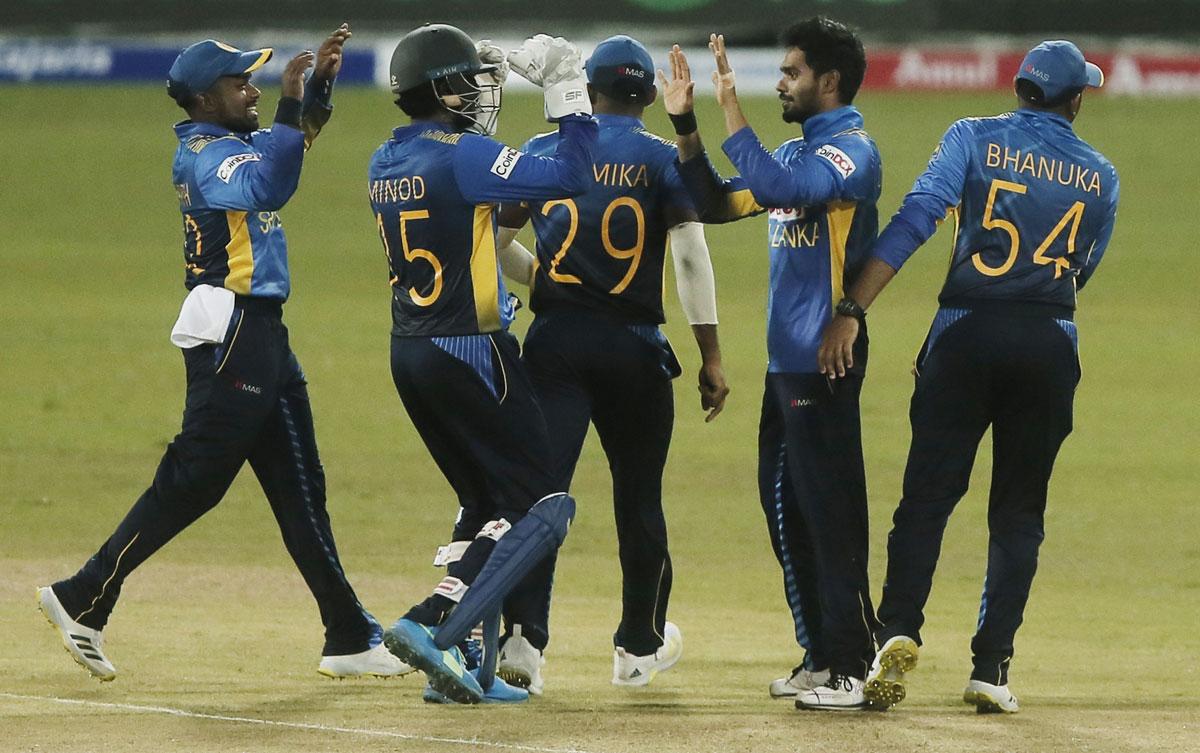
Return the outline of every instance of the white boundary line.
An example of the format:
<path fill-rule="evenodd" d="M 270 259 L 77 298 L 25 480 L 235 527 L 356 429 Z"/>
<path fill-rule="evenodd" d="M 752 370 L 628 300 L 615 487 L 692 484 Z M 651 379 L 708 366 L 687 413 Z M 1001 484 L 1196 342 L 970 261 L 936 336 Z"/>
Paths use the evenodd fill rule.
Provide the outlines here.
<path fill-rule="evenodd" d="M 406 740 L 540 753 L 589 753 L 581 749 L 544 747 L 465 738 L 452 738 L 420 735 L 376 729 L 333 726 L 315 723 L 292 722 L 196 712 L 167 707 L 92 701 L 47 696 L 25 695 L 0 692 L 0 698 L 29 701 L 37 701 L 94 708 L 157 714 L 188 718 L 258 725 L 283 728 Z"/>

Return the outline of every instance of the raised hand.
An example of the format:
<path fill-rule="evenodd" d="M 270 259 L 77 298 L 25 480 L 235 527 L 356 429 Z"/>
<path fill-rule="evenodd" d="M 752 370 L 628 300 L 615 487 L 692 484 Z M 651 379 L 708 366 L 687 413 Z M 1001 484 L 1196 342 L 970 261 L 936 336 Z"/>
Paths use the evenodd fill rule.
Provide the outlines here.
<path fill-rule="evenodd" d="M 317 51 L 314 73 L 314 77 L 326 80 L 332 80 L 336 78 L 342 65 L 344 43 L 352 36 L 348 23 L 344 22 L 327 37 Z"/>
<path fill-rule="evenodd" d="M 488 38 L 476 42 L 476 50 L 482 63 L 495 66 L 495 70 L 491 74 L 496 84 L 503 85 L 508 75 L 510 67 L 504 51 L 499 46 L 494 44 Z"/>
<path fill-rule="evenodd" d="M 669 59 L 671 70 L 671 79 L 667 78 L 665 72 L 661 69 L 657 70 L 658 79 L 662 93 L 664 106 L 669 115 L 683 115 L 693 111 L 694 107 L 694 85 L 687 59 L 680 47 L 676 43 L 669 52 Z"/>
<path fill-rule="evenodd" d="M 718 105 L 723 108 L 737 103 L 737 97 L 735 83 L 735 75 L 728 61 L 723 35 L 710 34 L 709 48 L 713 53 L 716 65 L 716 70 L 712 76 Z"/>
<path fill-rule="evenodd" d="M 304 95 L 305 71 L 313 65 L 315 55 L 310 49 L 300 53 L 290 60 L 283 71 L 281 79 L 282 96 L 298 99 L 302 99 Z"/>
<path fill-rule="evenodd" d="M 539 34 L 525 40 L 521 47 L 508 53 L 507 59 L 513 71 L 535 85 L 541 86 L 543 82 L 542 78 L 547 50 L 553 40 L 549 35 Z"/>

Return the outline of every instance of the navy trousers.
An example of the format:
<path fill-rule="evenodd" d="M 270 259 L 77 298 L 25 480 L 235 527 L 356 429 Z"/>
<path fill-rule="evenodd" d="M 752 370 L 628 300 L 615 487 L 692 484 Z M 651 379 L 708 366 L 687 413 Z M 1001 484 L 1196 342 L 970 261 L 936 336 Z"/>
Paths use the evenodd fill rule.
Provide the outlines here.
<path fill-rule="evenodd" d="M 1017 307 L 1010 309 L 943 309 L 938 313 L 918 363 L 918 375 L 910 409 L 912 441 L 904 477 L 903 494 L 888 539 L 888 565 L 879 614 L 885 627 L 877 634 L 881 642 L 900 634 L 918 640 L 945 527 L 952 510 L 966 492 L 978 445 L 989 425 L 993 433 L 993 471 L 988 510 L 989 543 L 987 568 L 976 633 L 973 639 L 974 668 L 972 678 L 1005 685 L 1015 634 L 1021 622 L 1037 565 L 1038 550 L 1043 538 L 1048 484 L 1058 450 L 1072 427 L 1073 395 L 1079 376 L 1074 323 L 1042 311 Z"/>
<path fill-rule="evenodd" d="M 590 424 L 594 425 L 609 463 L 613 481 L 614 512 L 622 574 L 622 614 L 613 642 L 636 655 L 651 654 L 663 644 L 663 633 L 672 584 L 672 571 L 662 499 L 662 479 L 674 422 L 672 379 L 679 374 L 678 362 L 656 324 L 628 324 L 601 312 L 571 309 L 539 313 L 527 335 L 524 355 L 554 443 L 552 465 L 557 484 L 568 489 Z M 548 601 L 555 562 L 551 556 L 510 598 L 510 605 Z M 522 625 L 522 635 L 548 636 L 547 625 Z M 506 614 L 508 631 L 516 620 L 514 614 Z"/>
<path fill-rule="evenodd" d="M 289 345 L 279 302 L 239 298 L 224 344 L 202 345 L 183 351 L 187 378 L 187 390 L 181 431 L 168 446 L 152 482 L 98 552 L 74 576 L 54 584 L 54 590 L 72 618 L 90 628 L 103 629 L 115 605 L 125 579 L 136 567 L 220 501 L 244 463 L 249 462 L 265 493 L 280 528 L 284 544 L 316 600 L 325 629 L 324 655 L 357 653 L 380 641 L 380 625 L 362 608 L 340 564 L 326 508 L 324 472 L 318 455 L 305 377 Z"/>
<path fill-rule="evenodd" d="M 874 655 L 873 631 L 877 626 L 869 591 L 868 562 L 868 510 L 859 413 L 862 376 L 855 373 L 833 382 L 819 374 L 767 373 L 759 438 L 759 484 L 761 501 L 773 548 L 784 575 L 785 594 L 794 620 L 797 642 L 806 649 L 805 666 L 810 669 L 824 669 L 862 679 Z"/>

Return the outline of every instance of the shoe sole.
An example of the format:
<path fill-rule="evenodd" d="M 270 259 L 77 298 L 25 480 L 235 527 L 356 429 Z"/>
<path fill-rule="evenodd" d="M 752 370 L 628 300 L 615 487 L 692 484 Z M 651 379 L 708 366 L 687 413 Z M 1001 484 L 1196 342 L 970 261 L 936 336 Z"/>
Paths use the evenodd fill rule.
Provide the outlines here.
<path fill-rule="evenodd" d="M 115 672 L 108 674 L 100 673 L 77 655 L 70 642 L 66 630 L 56 621 L 42 600 L 40 588 L 35 591 L 35 598 L 39 611 L 47 621 L 58 633 L 64 649 L 72 659 L 76 663 L 89 673 L 93 677 L 102 682 L 112 682 L 116 676 Z"/>
<path fill-rule="evenodd" d="M 851 706 L 812 705 L 805 704 L 801 701 L 797 700 L 794 705 L 797 710 L 810 711 L 861 711 L 868 710 L 872 707 L 867 703 Z"/>
<path fill-rule="evenodd" d="M 528 690 L 532 681 L 530 676 L 526 673 L 514 669 L 502 668 L 497 670 L 496 676 L 503 680 L 508 684 Z"/>
<path fill-rule="evenodd" d="M 981 691 L 976 691 L 968 690 L 964 692 L 963 699 L 964 703 L 976 706 L 977 713 L 982 714 L 992 714 L 996 713 L 1007 714 L 1012 714 L 1017 713 L 1019 709 L 1005 709 L 987 694 Z"/>
<path fill-rule="evenodd" d="M 383 642 L 390 652 L 413 668 L 424 672 L 432 688 L 456 703 L 465 704 L 475 704 L 482 702 L 482 695 L 473 692 L 459 682 L 459 678 L 448 670 L 442 662 L 433 660 L 416 650 L 390 629 L 384 632 Z"/>
<path fill-rule="evenodd" d="M 391 674 L 387 674 L 375 672 L 366 672 L 347 674 L 340 674 L 324 668 L 318 667 L 317 672 L 323 676 L 332 679 L 340 680 L 353 679 L 374 678 L 387 680 L 396 677 L 402 677 L 417 671 L 414 667 L 409 670 Z"/>
<path fill-rule="evenodd" d="M 904 684 L 904 675 L 916 667 L 918 659 L 918 648 L 915 642 L 911 640 L 898 641 L 879 656 L 880 672 L 878 676 L 868 678 L 864 688 L 864 696 L 868 705 L 875 709 L 884 710 L 901 702 L 907 696 Z"/>

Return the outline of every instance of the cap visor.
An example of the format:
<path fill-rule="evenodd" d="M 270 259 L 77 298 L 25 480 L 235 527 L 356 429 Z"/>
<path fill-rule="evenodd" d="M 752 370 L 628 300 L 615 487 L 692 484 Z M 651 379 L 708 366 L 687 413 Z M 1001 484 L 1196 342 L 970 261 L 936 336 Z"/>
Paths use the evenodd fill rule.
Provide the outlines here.
<path fill-rule="evenodd" d="M 1103 87 L 1104 82 L 1104 74 L 1098 66 L 1086 61 L 1085 65 L 1087 81 L 1087 86 L 1095 88 Z"/>
<path fill-rule="evenodd" d="M 265 48 L 257 50 L 247 51 L 238 55 L 235 65 L 231 66 L 233 74 L 244 74 L 253 72 L 261 67 L 270 60 L 273 54 L 273 48 Z"/>

